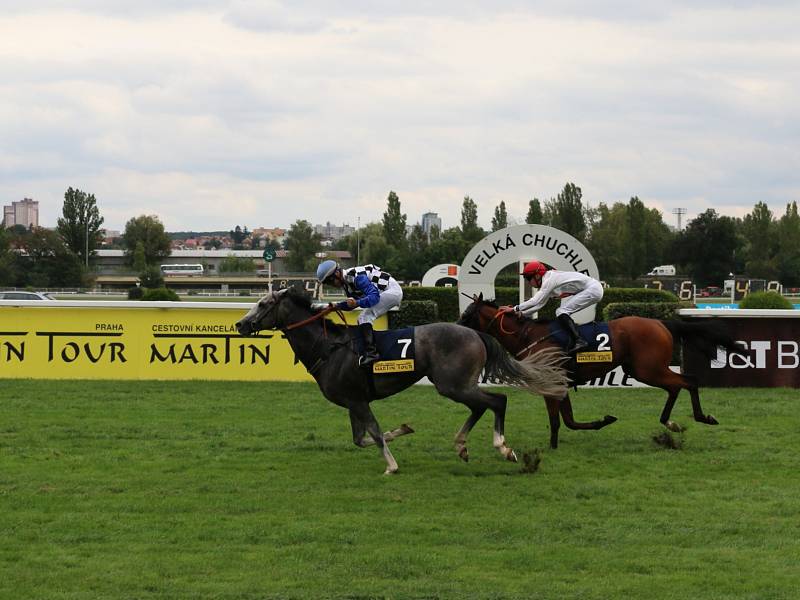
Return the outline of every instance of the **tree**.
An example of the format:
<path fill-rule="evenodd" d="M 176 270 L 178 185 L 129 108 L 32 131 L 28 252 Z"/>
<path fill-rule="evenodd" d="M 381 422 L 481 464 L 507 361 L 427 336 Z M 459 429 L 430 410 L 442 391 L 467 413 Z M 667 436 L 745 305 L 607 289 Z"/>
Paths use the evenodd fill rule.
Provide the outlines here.
<path fill-rule="evenodd" d="M 469 196 L 465 196 L 462 204 L 461 217 L 461 234 L 467 244 L 474 244 L 485 236 L 485 232 L 478 224 L 477 209 L 477 205 Z"/>
<path fill-rule="evenodd" d="M 728 273 L 735 270 L 734 259 L 737 242 L 736 227 L 732 218 L 718 215 L 714 209 L 709 209 L 689 222 L 686 228 L 677 238 L 673 254 L 679 258 L 678 262 L 686 266 L 689 273 L 698 285 L 718 285 L 728 277 Z"/>
<path fill-rule="evenodd" d="M 164 287 L 164 278 L 159 266 L 154 264 L 150 265 L 146 265 L 139 273 L 139 278 L 142 288 L 155 289 Z"/>
<path fill-rule="evenodd" d="M 231 254 L 222 260 L 219 266 L 219 273 L 251 273 L 256 271 L 256 267 L 255 263 L 251 258 L 243 257 L 238 257 Z"/>
<path fill-rule="evenodd" d="M 581 242 L 585 240 L 587 231 L 586 222 L 582 202 L 582 190 L 572 183 L 567 183 L 556 199 L 552 199 L 545 204 L 544 221 L 550 225 L 573 236 Z"/>
<path fill-rule="evenodd" d="M 497 231 L 503 229 L 507 227 L 507 214 L 506 207 L 504 201 L 501 201 L 499 205 L 495 208 L 494 215 L 492 219 L 492 231 Z"/>
<path fill-rule="evenodd" d="M 454 227 L 443 231 L 437 239 L 432 241 L 428 251 L 429 261 L 429 266 L 447 263 L 461 264 L 467 253 L 475 243 L 464 240 L 462 229 Z"/>
<path fill-rule="evenodd" d="M 533 199 L 529 201 L 529 207 L 525 222 L 529 224 L 544 224 L 544 217 L 541 206 L 540 202 L 537 198 L 533 198 Z"/>
<path fill-rule="evenodd" d="M 131 219 L 126 224 L 122 239 L 128 261 L 132 264 L 137 246 L 141 241 L 146 266 L 156 264 L 171 254 L 171 241 L 158 217 L 154 215 L 142 215 Z"/>
<path fill-rule="evenodd" d="M 57 232 L 42 228 L 38 228 L 16 240 L 13 244 L 23 251 L 16 258 L 17 266 L 15 270 L 17 278 L 14 284 L 19 287 L 80 287 L 83 282 L 83 268 L 79 257 L 71 251 L 62 238 Z"/>
<path fill-rule="evenodd" d="M 233 249 L 243 249 L 243 245 L 244 241 L 249 235 L 246 225 L 243 230 L 239 225 L 236 225 L 234 229 L 230 231 L 230 236 L 233 241 Z"/>
<path fill-rule="evenodd" d="M 322 235 L 314 232 L 313 228 L 309 222 L 305 220 L 298 220 L 292 225 L 287 233 L 285 244 L 285 248 L 288 253 L 286 259 L 286 263 L 289 268 L 296 272 L 315 269 L 317 261 L 315 254 L 320 251 Z"/>
<path fill-rule="evenodd" d="M 787 204 L 786 212 L 781 218 L 778 224 L 778 267 L 780 280 L 783 285 L 796 286 L 800 283 L 800 217 L 795 200 L 791 204 Z"/>
<path fill-rule="evenodd" d="M 645 205 L 636 197 L 632 197 L 626 208 L 626 226 L 625 263 L 626 275 L 632 279 L 647 272 L 647 257 L 646 253 L 647 239 L 646 222 L 647 218 Z"/>
<path fill-rule="evenodd" d="M 405 244 L 406 238 L 406 226 L 407 218 L 405 214 L 401 214 L 400 203 L 399 199 L 394 191 L 390 191 L 387 200 L 387 209 L 383 216 L 383 232 L 387 243 L 396 248 L 401 248 Z"/>
<path fill-rule="evenodd" d="M 96 204 L 95 196 L 73 188 L 69 187 L 64 196 L 64 203 L 62 207 L 62 217 L 57 219 L 57 230 L 68 247 L 75 254 L 79 256 L 83 264 L 88 264 L 88 258 L 100 244 L 99 230 L 104 221 Z"/>
<path fill-rule="evenodd" d="M 267 249 L 272 250 L 275 254 L 280 248 L 280 244 L 273 238 L 266 237 L 264 249 L 267 250 Z"/>
<path fill-rule="evenodd" d="M 741 223 L 741 230 L 744 243 L 743 254 L 745 273 L 750 276 L 768 279 L 772 279 L 778 276 L 778 265 L 776 260 L 778 239 L 778 225 L 767 205 L 762 202 L 758 202 L 751 213 L 745 216 Z"/>
<path fill-rule="evenodd" d="M 132 267 L 136 272 L 141 273 L 147 269 L 147 262 L 145 254 L 144 243 L 142 240 L 138 240 L 133 253 L 132 262 Z"/>
<path fill-rule="evenodd" d="M 627 234 L 627 212 L 625 204 L 617 202 L 610 208 L 604 203 L 600 203 L 595 212 L 595 222 L 592 228 L 590 237 L 586 244 L 597 264 L 601 277 L 606 280 L 613 277 L 621 277 L 625 275 L 627 262 L 625 254 L 625 246 Z"/>

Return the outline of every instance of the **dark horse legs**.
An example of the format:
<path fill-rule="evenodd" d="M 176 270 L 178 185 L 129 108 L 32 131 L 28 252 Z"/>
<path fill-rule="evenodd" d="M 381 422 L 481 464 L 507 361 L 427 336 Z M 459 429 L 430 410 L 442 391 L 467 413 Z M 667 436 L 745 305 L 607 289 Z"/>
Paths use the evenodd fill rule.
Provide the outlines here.
<path fill-rule="evenodd" d="M 392 474 L 398 471 L 398 466 L 387 444 L 376 420 L 367 402 L 356 402 L 349 406 L 351 425 L 353 432 L 353 437 L 355 444 L 363 447 L 364 430 L 369 434 L 373 441 L 381 450 L 384 458 L 387 464 L 385 474 Z"/>
<path fill-rule="evenodd" d="M 567 394 L 562 398 L 551 396 L 544 396 L 545 401 L 548 412 L 550 424 L 550 447 L 555 450 L 558 446 L 558 437 L 561 419 L 563 419 L 565 426 L 572 430 L 598 430 L 618 420 L 616 417 L 609 415 L 604 416 L 603 419 L 589 422 L 581 422 L 575 421 L 573 414 L 569 395 Z"/>
<path fill-rule="evenodd" d="M 366 437 L 366 425 L 356 418 L 351 409 L 349 413 L 354 444 L 362 448 L 375 444 L 374 440 Z M 401 436 L 414 433 L 414 429 L 405 423 L 393 430 L 382 433 L 384 441 L 388 443 Z"/>
<path fill-rule="evenodd" d="M 655 383 L 650 383 L 650 385 L 656 385 L 664 389 L 668 392 L 668 397 L 660 417 L 660 421 L 668 430 L 676 432 L 680 432 L 685 429 L 676 422 L 671 420 L 670 416 L 680 390 L 684 388 L 688 390 L 690 394 L 693 412 L 693 417 L 695 421 L 715 426 L 718 422 L 713 415 L 705 415 L 700 404 L 698 387 L 693 377 L 681 375 L 670 371 L 671 375 L 668 382 Z"/>

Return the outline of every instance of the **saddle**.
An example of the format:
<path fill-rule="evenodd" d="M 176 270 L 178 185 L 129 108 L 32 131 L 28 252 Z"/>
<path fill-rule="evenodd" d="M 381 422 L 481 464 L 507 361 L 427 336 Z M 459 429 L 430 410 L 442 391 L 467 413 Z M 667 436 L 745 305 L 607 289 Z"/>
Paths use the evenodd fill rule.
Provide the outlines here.
<path fill-rule="evenodd" d="M 409 372 L 414 370 L 415 349 L 414 338 L 414 327 L 382 331 L 374 331 L 373 334 L 376 348 L 381 359 L 374 364 L 372 372 L 376 375 L 386 373 Z M 360 336 L 356 336 L 357 349 L 361 353 L 363 341 Z"/>
<path fill-rule="evenodd" d="M 581 336 L 590 344 L 586 349 L 578 353 L 578 357 L 588 353 L 603 353 L 612 351 L 612 341 L 609 327 L 606 322 L 593 322 L 595 321 L 577 326 Z M 554 320 L 549 322 L 549 333 L 552 339 L 559 344 L 562 349 L 566 351 L 570 343 L 570 336 L 562 327 L 559 322 Z M 597 362 L 588 360 L 585 362 Z M 581 362 L 580 357 L 577 362 Z M 592 357 L 584 357 L 588 359 Z M 606 362 L 610 362 L 610 358 Z"/>

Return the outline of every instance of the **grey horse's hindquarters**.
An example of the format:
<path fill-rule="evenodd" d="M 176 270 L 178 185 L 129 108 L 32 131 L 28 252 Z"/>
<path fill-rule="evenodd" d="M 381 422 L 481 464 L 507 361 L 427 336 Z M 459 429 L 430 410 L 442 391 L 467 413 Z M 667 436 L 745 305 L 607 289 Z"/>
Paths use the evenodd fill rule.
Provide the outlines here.
<path fill-rule="evenodd" d="M 476 331 L 461 326 L 448 323 L 437 323 L 415 327 L 416 369 L 433 381 L 449 381 L 463 383 L 477 382 L 486 362 L 487 350 Z"/>

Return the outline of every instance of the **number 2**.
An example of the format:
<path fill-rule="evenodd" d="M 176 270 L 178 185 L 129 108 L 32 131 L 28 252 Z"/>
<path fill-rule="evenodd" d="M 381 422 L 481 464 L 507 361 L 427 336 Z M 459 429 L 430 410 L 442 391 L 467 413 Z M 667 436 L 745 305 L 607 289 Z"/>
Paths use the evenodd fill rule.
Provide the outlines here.
<path fill-rule="evenodd" d="M 597 351 L 606 351 L 611 349 L 608 345 L 609 339 L 609 335 L 605 333 L 601 333 L 596 336 L 596 340 L 598 343 Z"/>

